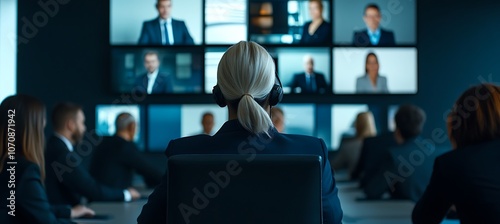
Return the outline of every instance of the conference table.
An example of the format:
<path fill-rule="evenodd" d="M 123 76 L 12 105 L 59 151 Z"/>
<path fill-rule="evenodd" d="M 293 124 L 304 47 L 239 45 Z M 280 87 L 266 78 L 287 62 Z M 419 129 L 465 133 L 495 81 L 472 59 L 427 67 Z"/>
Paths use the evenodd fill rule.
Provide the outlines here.
<path fill-rule="evenodd" d="M 413 202 L 405 200 L 363 200 L 363 192 L 357 188 L 357 183 L 351 182 L 338 182 L 337 186 L 339 190 L 339 197 L 344 214 L 343 223 L 348 224 L 411 224 L 411 214 L 414 206 Z M 80 224 L 93 224 L 97 223 L 114 224 L 135 224 L 144 204 L 147 202 L 147 198 L 131 202 L 100 202 L 92 203 L 88 206 L 96 212 L 96 214 L 109 216 L 109 219 L 84 219 L 75 219 L 74 221 Z M 458 224 L 458 221 L 445 220 L 441 224 Z M 151 191 L 147 192 L 141 192 L 142 195 L 149 195 Z"/>

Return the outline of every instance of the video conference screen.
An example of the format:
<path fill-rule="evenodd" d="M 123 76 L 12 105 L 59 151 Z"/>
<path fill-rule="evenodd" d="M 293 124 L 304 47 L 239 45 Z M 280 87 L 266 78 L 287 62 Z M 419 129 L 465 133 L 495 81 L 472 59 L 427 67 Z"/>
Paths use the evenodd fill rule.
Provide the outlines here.
<path fill-rule="evenodd" d="M 195 49 L 181 49 L 150 48 L 146 49 L 112 49 L 112 74 L 113 92 L 126 93 L 165 94 L 175 94 L 202 93 L 202 66 L 203 54 Z"/>
<path fill-rule="evenodd" d="M 221 108 L 215 104 L 211 104 L 209 105 L 150 105 L 148 115 L 149 119 L 148 126 L 148 146 L 150 151 L 164 151 L 171 140 L 183 137 L 203 134 L 212 135 L 216 133 L 228 119 L 227 108 Z"/>
<path fill-rule="evenodd" d="M 141 106 L 137 105 L 96 105 L 96 131 L 98 135 L 105 136 L 112 136 L 116 134 L 116 124 L 115 126 L 116 118 L 122 113 L 129 113 L 135 119 L 136 123 L 136 132 L 134 137 L 134 141 L 139 149 L 143 150 L 145 145 L 144 136 L 144 114 Z"/>
<path fill-rule="evenodd" d="M 417 52 L 415 48 L 335 48 L 333 51 L 333 65 L 334 69 L 333 74 L 334 79 L 333 92 L 336 94 L 417 94 Z"/>
<path fill-rule="evenodd" d="M 283 119 L 284 123 L 282 133 L 289 134 L 298 134 L 303 135 L 314 136 L 316 127 L 315 126 L 316 119 L 315 114 L 315 104 L 280 104 L 276 106 L 283 111 Z"/>
<path fill-rule="evenodd" d="M 373 0 L 368 1 L 364 0 L 334 0 L 333 12 L 334 28 L 334 43 L 338 45 L 353 45 L 359 47 L 365 47 L 380 46 L 387 47 L 401 45 L 416 45 L 416 1 Z"/>
<path fill-rule="evenodd" d="M 139 92 L 147 94 L 211 94 L 213 86 L 217 83 L 217 66 L 224 52 L 232 45 L 243 40 L 256 42 L 264 46 L 275 60 L 285 94 L 416 94 L 418 90 L 418 76 L 416 14 L 416 1 L 374 0 L 370 1 L 332 0 L 323 1 L 319 0 L 110 0 L 110 40 L 112 60 L 111 80 L 113 92 L 122 93 Z"/>

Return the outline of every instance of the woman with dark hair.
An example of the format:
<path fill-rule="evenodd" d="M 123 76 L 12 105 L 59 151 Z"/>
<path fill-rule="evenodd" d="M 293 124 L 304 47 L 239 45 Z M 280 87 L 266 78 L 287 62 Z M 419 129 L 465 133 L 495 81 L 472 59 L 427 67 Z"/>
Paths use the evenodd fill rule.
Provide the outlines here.
<path fill-rule="evenodd" d="M 375 53 L 372 52 L 367 55 L 365 65 L 365 74 L 361 77 L 357 78 L 356 85 L 356 93 L 388 93 L 387 78 L 379 74 L 379 62 L 377 57 Z"/>
<path fill-rule="evenodd" d="M 500 223 L 500 87 L 490 84 L 481 84 L 465 91 L 458 99 L 448 117 L 447 123 L 449 132 L 449 137 L 454 150 L 441 156 L 436 159 L 431 180 L 424 194 L 414 208 L 412 218 L 414 223 L 440 223 L 449 209 L 453 205 L 462 224 L 475 223 Z"/>
<path fill-rule="evenodd" d="M 6 183 L 1 185 L 0 198 L 6 199 L 13 198 L 12 202 L 8 200 L 9 204 L 15 206 L 1 206 L 0 223 L 17 223 L 22 224 L 27 223 L 34 224 L 38 223 L 42 224 L 51 223 L 66 223 L 71 222 L 67 219 L 88 215 L 93 215 L 95 212 L 83 206 L 76 206 L 72 208 L 68 206 L 51 206 L 48 201 L 43 183 L 45 177 L 44 160 L 44 129 L 46 121 L 45 117 L 46 113 L 44 105 L 39 101 L 32 97 L 24 95 L 15 95 L 7 98 L 0 104 L 0 113 L 2 117 L 0 119 L 0 183 Z M 15 179 L 15 184 L 8 181 L 13 179 L 13 174 Z"/>
<path fill-rule="evenodd" d="M 310 45 L 319 44 L 327 44 L 332 41 L 332 37 L 331 24 L 324 20 L 323 15 L 323 4 L 321 0 L 309 0 L 309 14 L 313 21 L 306 22 L 303 27 L 302 36 L 299 44 L 312 44 Z"/>

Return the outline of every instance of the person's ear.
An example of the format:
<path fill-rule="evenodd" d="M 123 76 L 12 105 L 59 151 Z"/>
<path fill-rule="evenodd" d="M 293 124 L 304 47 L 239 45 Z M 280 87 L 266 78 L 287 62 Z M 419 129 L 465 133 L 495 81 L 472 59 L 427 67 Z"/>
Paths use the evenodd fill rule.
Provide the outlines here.
<path fill-rule="evenodd" d="M 75 119 L 70 119 L 68 120 L 67 120 L 65 125 L 67 130 L 71 131 L 69 132 L 75 132 L 73 131 L 77 128 L 76 121 Z"/>

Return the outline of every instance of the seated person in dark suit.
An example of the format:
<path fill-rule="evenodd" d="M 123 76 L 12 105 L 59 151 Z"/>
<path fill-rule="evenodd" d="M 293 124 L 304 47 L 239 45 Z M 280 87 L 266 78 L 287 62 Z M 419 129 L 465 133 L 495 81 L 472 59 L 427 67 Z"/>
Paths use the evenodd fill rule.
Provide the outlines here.
<path fill-rule="evenodd" d="M 470 88 L 463 93 L 455 103 L 447 121 L 449 138 L 454 150 L 437 158 L 435 162 L 431 180 L 424 194 L 414 208 L 412 216 L 413 223 L 417 224 L 424 223 L 440 223 L 452 205 L 456 208 L 457 215 L 461 224 L 492 223 L 500 223 L 500 108 L 500 86 L 489 84 L 482 84 Z"/>
<path fill-rule="evenodd" d="M 159 13 L 159 17 L 149 21 L 145 21 L 143 24 L 139 41 L 139 45 L 193 45 L 194 43 L 184 22 L 180 20 L 176 20 L 171 17 L 172 4 L 172 0 L 157 0 L 156 8 Z"/>
<path fill-rule="evenodd" d="M 363 188 L 368 180 L 372 178 L 377 172 L 376 167 L 380 167 L 382 163 L 390 148 L 397 145 L 397 144 L 394 138 L 394 133 L 390 132 L 373 137 L 368 137 L 363 140 L 361 152 L 359 160 L 354 170 L 351 175 L 351 179 L 360 179 L 360 187 Z"/>
<path fill-rule="evenodd" d="M 328 44 L 332 42 L 332 25 L 323 19 L 323 4 L 321 0 L 309 0 L 309 13 L 313 21 L 306 22 L 303 27 L 302 36 L 299 44 Z"/>
<path fill-rule="evenodd" d="M 380 28 L 381 15 L 380 8 L 375 4 L 369 4 L 365 9 L 363 20 L 368 28 L 362 30 L 354 32 L 353 40 L 353 44 L 357 46 L 395 46 L 395 41 L 394 32 Z"/>
<path fill-rule="evenodd" d="M 290 85 L 292 93 L 325 93 L 328 87 L 326 81 L 325 77 L 322 73 L 314 72 L 314 58 L 310 55 L 306 55 L 303 60 L 304 66 L 305 71 L 301 73 L 295 74 L 292 81 Z"/>
<path fill-rule="evenodd" d="M 171 140 L 165 152 L 168 157 L 180 154 L 249 154 L 241 149 L 241 142 L 248 142 L 248 138 L 256 138 L 259 149 L 254 152 L 258 154 L 309 154 L 318 155 L 323 158 L 322 196 L 323 206 L 323 224 L 340 223 L 343 217 L 338 196 L 338 192 L 327 157 L 327 147 L 322 139 L 305 136 L 281 134 L 274 128 L 269 115 L 271 107 L 275 105 L 281 100 L 282 92 L 275 75 L 275 66 L 272 58 L 263 47 L 253 42 L 247 42 L 243 41 L 227 49 L 219 64 L 217 84 L 214 88 L 214 95 L 219 106 L 228 105 L 229 119 L 214 136 L 200 135 Z M 162 182 L 150 196 L 138 219 L 138 223 L 166 223 L 166 213 L 168 177 L 166 175 Z M 250 70 L 249 65 L 256 65 Z"/>
<path fill-rule="evenodd" d="M 45 223 L 70 223 L 69 219 L 84 216 L 93 216 L 95 212 L 85 206 L 75 205 L 73 208 L 66 204 L 51 205 L 48 200 L 43 184 L 45 176 L 43 148 L 44 143 L 45 111 L 45 107 L 42 102 L 30 96 L 22 95 L 14 95 L 6 98 L 0 106 L 0 112 L 3 116 L 0 120 L 0 161 L 0 196 L 3 200 L 7 199 L 6 204 L 0 207 L 0 223 L 6 224 Z"/>
<path fill-rule="evenodd" d="M 136 122 L 133 116 L 128 113 L 122 113 L 117 116 L 115 124 L 116 126 L 116 134 L 111 137 L 104 137 L 102 142 L 98 146 L 93 155 L 90 170 L 91 175 L 98 181 L 110 187 L 119 188 L 123 189 L 132 186 L 133 175 L 134 171 L 143 176 L 146 183 L 150 186 L 155 186 L 159 184 L 163 175 L 162 168 L 158 169 L 154 166 L 145 158 L 143 154 L 138 151 L 137 147 L 133 141 L 136 131 Z"/>
<path fill-rule="evenodd" d="M 392 148 L 386 153 L 385 158 L 380 167 L 375 168 L 379 171 L 372 177 L 367 182 L 363 189 L 368 199 L 381 199 L 384 193 L 390 193 L 392 199 L 407 199 L 417 201 L 422 195 L 430 179 L 432 171 L 432 165 L 436 157 L 444 152 L 433 145 L 425 144 L 419 136 L 423 128 L 426 119 L 425 112 L 421 109 L 413 105 L 403 105 L 398 110 L 395 116 L 396 129 L 395 134 L 395 138 L 398 145 Z"/>
<path fill-rule="evenodd" d="M 82 110 L 80 106 L 69 103 L 60 103 L 53 109 L 52 120 L 55 132 L 53 136 L 49 138 L 45 154 L 47 175 L 46 182 L 46 188 L 50 203 L 75 205 L 81 202 L 82 196 L 89 201 L 130 201 L 141 197 L 134 188 L 123 189 L 115 188 L 110 188 L 96 181 L 85 168 L 81 165 L 82 156 L 87 155 L 85 149 L 75 146 L 82 141 L 86 127 L 84 123 L 85 118 Z"/>
<path fill-rule="evenodd" d="M 147 52 L 144 56 L 144 65 L 147 72 L 136 79 L 136 89 L 140 92 L 151 94 L 171 93 L 172 89 L 171 85 L 172 85 L 169 75 L 159 72 L 160 64 L 159 56 L 157 52 Z"/>

